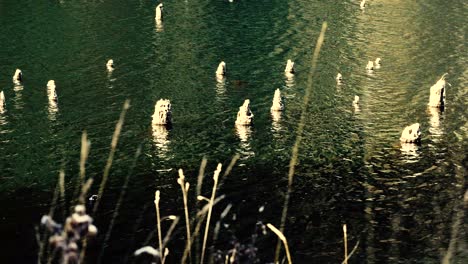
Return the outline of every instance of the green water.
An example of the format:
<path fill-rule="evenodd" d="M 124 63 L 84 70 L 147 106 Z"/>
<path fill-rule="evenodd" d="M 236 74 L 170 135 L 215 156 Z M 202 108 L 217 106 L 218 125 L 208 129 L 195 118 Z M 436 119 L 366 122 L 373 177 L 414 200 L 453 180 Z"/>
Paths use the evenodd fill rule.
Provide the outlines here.
<path fill-rule="evenodd" d="M 232 233 L 242 244 L 247 244 L 258 220 L 279 226 L 287 181 L 288 167 L 311 64 L 312 52 L 322 24 L 326 20 L 328 26 L 312 89 L 285 231 L 295 263 L 337 263 L 343 260 L 342 224 L 347 223 L 349 248 L 360 242 L 350 263 L 439 263 L 453 244 L 453 261 L 467 261 L 466 220 L 463 210 L 463 195 L 466 189 L 467 111 L 466 2 L 461 0 L 402 1 L 372 0 L 364 11 L 359 9 L 359 1 L 280 0 L 266 1 L 164 1 L 165 15 L 161 26 L 154 22 L 155 1 L 66 1 L 0 0 L 0 89 L 5 93 L 6 107 L 0 118 L 0 232 L 5 245 L 0 248 L 0 263 L 31 263 L 36 261 L 38 249 L 34 229 L 42 215 L 48 213 L 60 168 L 66 172 L 66 199 L 58 204 L 55 219 L 63 221 L 63 209 L 69 209 L 79 171 L 81 133 L 86 130 L 92 143 L 86 176 L 96 178 L 91 193 L 96 193 L 110 149 L 111 138 L 125 99 L 131 100 L 100 209 L 94 217 L 100 233 L 90 247 L 87 262 L 94 263 L 102 251 L 104 263 L 132 262 L 132 251 L 142 246 L 155 227 L 153 200 L 155 189 L 161 190 L 163 215 L 183 215 L 182 197 L 176 181 L 178 168 L 183 168 L 187 179 L 193 185 L 190 201 L 193 206 L 199 164 L 204 156 L 209 160 L 202 193 L 210 196 L 211 174 L 218 162 L 228 165 L 233 155 L 240 154 L 240 159 L 218 192 L 227 196 L 220 206 L 220 211 L 230 202 L 233 206 L 214 249 L 229 250 Z M 155 102 L 161 98 L 171 99 L 174 123 L 171 129 L 153 131 L 151 121 Z M 443 112 L 428 109 L 429 89 L 446 71 L 448 76 L 447 104 Z M 119 195 L 139 145 L 142 149 L 108 243 L 102 244 Z M 399 138 L 404 126 L 418 122 L 422 128 L 422 144 L 410 150 L 400 147 Z M 239 131 L 234 124 L 238 107 L 249 98 L 255 121 L 253 127 Z M 273 262 L 276 237 L 268 233 L 257 241 L 259 263 Z M 177 263 L 184 245 L 184 225 L 182 220 L 170 244 L 170 263 Z M 278 120 L 270 115 L 271 101 L 276 88 L 281 88 L 287 107 Z M 57 83 L 58 107 L 48 105 L 46 83 L 52 79 Z M 228 73 L 225 82 L 217 83 L 214 72 L 220 60 L 226 61 Z M 382 67 L 370 74 L 364 69 L 367 61 L 382 57 Z M 283 71 L 288 58 L 296 62 L 296 75 L 288 80 Z M 23 71 L 24 83 L 16 87 L 10 80 L 17 67 Z M 105 64 L 110 57 L 114 60 L 115 70 L 108 74 Z M 339 71 L 343 74 L 344 84 L 337 86 L 334 78 Z M 360 96 L 359 109 L 352 104 L 355 94 Z M 154 247 L 158 241 L 154 234 L 149 239 Z M 220 219 L 218 211 L 212 219 Z"/>

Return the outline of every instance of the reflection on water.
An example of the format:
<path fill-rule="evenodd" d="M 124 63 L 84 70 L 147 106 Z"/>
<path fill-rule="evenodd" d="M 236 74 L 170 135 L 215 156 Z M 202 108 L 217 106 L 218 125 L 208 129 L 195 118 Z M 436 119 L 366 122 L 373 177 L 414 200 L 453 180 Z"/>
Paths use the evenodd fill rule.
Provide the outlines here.
<path fill-rule="evenodd" d="M 169 149 L 168 146 L 170 142 L 168 138 L 169 137 L 169 133 L 168 128 L 164 125 L 162 125 L 152 124 L 152 134 L 153 144 L 157 147 L 158 151 L 158 156 L 161 158 L 167 158 L 167 154 Z"/>
<path fill-rule="evenodd" d="M 285 87 L 289 89 L 290 89 L 294 88 L 295 84 L 295 79 L 294 75 L 289 75 L 291 76 L 286 76 L 285 81 Z"/>
<path fill-rule="evenodd" d="M 16 92 L 22 91 L 24 88 L 24 86 L 20 84 L 15 84 L 13 90 Z"/>
<path fill-rule="evenodd" d="M 434 143 L 440 142 L 444 133 L 441 127 L 441 120 L 444 109 L 443 108 L 429 107 L 428 106 L 429 115 L 430 113 L 429 122 L 430 126 L 429 131 L 430 132 L 432 136 L 431 138 Z"/>
<path fill-rule="evenodd" d="M 216 92 L 218 96 L 218 98 L 223 97 L 226 91 L 226 79 L 224 75 L 216 75 L 216 82 L 217 80 L 216 87 Z"/>
<path fill-rule="evenodd" d="M 115 77 L 113 77 L 113 72 L 114 70 L 110 71 L 108 71 L 107 74 L 108 83 L 107 86 L 109 89 L 113 89 L 114 87 L 114 83 L 116 82 L 117 78 Z"/>
<path fill-rule="evenodd" d="M 251 135 L 252 131 L 250 126 L 242 125 L 236 125 L 236 133 L 237 135 L 241 141 L 242 142 L 248 142 Z"/>
<path fill-rule="evenodd" d="M 251 126 L 240 125 L 236 125 L 236 133 L 240 140 L 239 151 L 241 161 L 242 160 L 246 160 L 254 156 L 256 154 L 255 153 L 252 149 L 250 143 L 250 138 L 252 133 L 252 129 Z"/>
<path fill-rule="evenodd" d="M 114 69 L 110 69 L 112 70 L 108 70 L 107 73 L 107 78 L 110 84 L 109 83 L 109 88 L 112 88 L 112 83 L 116 81 L 116 78 L 114 77 L 113 76 Z"/>
<path fill-rule="evenodd" d="M 3 91 L 0 91 L 0 114 L 5 112 L 6 108 L 6 102 Z"/>
<path fill-rule="evenodd" d="M 57 100 L 48 100 L 48 116 L 49 120 L 53 121 L 56 120 L 58 111 L 58 104 Z"/>
<path fill-rule="evenodd" d="M 14 103 L 15 109 L 23 109 L 24 107 L 24 103 L 22 97 L 23 86 L 17 86 L 15 85 L 14 87 L 15 95 L 13 99 Z"/>
<path fill-rule="evenodd" d="M 357 113 L 361 111 L 360 109 L 360 105 L 358 103 L 354 103 L 353 101 L 353 104 L 354 112 Z"/>
<path fill-rule="evenodd" d="M 163 32 L 164 30 L 163 22 L 160 20 L 155 20 L 155 31 L 158 32 Z"/>
<path fill-rule="evenodd" d="M 275 133 L 272 135 L 277 136 L 282 130 L 282 128 L 280 122 L 282 114 L 282 111 L 271 111 L 272 123 L 272 128 Z"/>
<path fill-rule="evenodd" d="M 401 148 L 400 148 L 402 155 L 402 159 L 407 163 L 414 163 L 419 161 L 420 155 L 419 148 L 418 144 L 410 143 L 401 143 Z"/>
<path fill-rule="evenodd" d="M 282 111 L 270 111 L 271 113 L 272 118 L 273 122 L 273 126 L 278 126 L 277 129 L 281 129 L 279 122 L 281 118 L 282 114 Z"/>
<path fill-rule="evenodd" d="M 4 111 L 0 111 L 0 126 L 4 126 L 8 124 L 8 122 L 6 116 L 4 114 L 6 110 L 2 110 Z M 0 128 L 0 133 L 5 133 L 9 132 L 2 128 L 1 130 Z"/>

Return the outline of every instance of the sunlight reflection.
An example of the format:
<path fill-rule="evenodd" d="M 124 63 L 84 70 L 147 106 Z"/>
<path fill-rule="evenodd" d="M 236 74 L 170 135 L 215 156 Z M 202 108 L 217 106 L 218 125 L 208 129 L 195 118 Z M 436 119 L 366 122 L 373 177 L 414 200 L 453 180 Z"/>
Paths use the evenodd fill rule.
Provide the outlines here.
<path fill-rule="evenodd" d="M 419 147 L 417 144 L 411 143 L 401 143 L 401 147 L 400 150 L 403 156 L 402 157 L 403 161 L 407 163 L 414 163 L 418 161 L 419 161 L 420 155 L 419 151 Z"/>
<path fill-rule="evenodd" d="M 3 111 L 0 111 L 0 126 L 3 126 L 8 124 L 8 122 L 5 115 L 2 114 L 7 110 L 3 109 Z M 4 130 L 3 132 L 3 128 L 1 132 L 0 130 L 0 133 L 6 132 Z"/>
<path fill-rule="evenodd" d="M 250 138 L 252 131 L 251 127 L 250 126 L 240 125 L 236 125 L 236 133 L 240 140 L 240 149 L 241 159 L 244 160 L 254 156 L 255 154 L 252 150 L 250 144 Z"/>
<path fill-rule="evenodd" d="M 282 111 L 271 111 L 272 121 L 272 128 L 275 133 L 273 134 L 275 135 L 279 132 L 280 132 L 282 128 L 280 122 L 282 114 Z"/>
<path fill-rule="evenodd" d="M 56 120 L 56 118 L 58 111 L 58 105 L 56 100 L 48 100 L 48 116 L 49 120 L 54 121 Z"/>
<path fill-rule="evenodd" d="M 444 133 L 441 127 L 441 117 L 444 109 L 440 109 L 435 107 L 429 107 L 428 110 L 430 115 L 430 119 L 429 121 L 430 125 L 429 132 L 433 135 L 432 140 L 435 142 L 439 142 L 441 137 Z"/>
<path fill-rule="evenodd" d="M 164 31 L 164 27 L 162 21 L 160 20 L 155 20 L 155 31 L 158 32 L 162 32 Z"/>
<path fill-rule="evenodd" d="M 294 75 L 290 75 L 292 76 L 287 76 L 285 80 L 285 84 L 286 88 L 290 89 L 294 87 L 295 85 L 295 80 Z"/>
<path fill-rule="evenodd" d="M 108 71 L 107 73 L 108 83 L 107 85 L 109 89 L 110 89 L 114 88 L 113 83 L 118 79 L 114 77 L 113 79 L 112 75 L 113 77 L 113 69 L 112 71 Z"/>
<path fill-rule="evenodd" d="M 225 94 L 226 90 L 226 78 L 224 76 L 220 75 L 216 75 L 216 82 L 217 80 L 216 87 L 216 91 L 218 96 L 221 96 Z"/>
<path fill-rule="evenodd" d="M 357 113 L 361 111 L 360 108 L 359 104 L 353 103 L 353 105 L 355 113 Z"/>
<path fill-rule="evenodd" d="M 15 84 L 14 87 L 13 91 L 14 90 L 16 92 L 22 91 L 24 88 L 24 86 L 20 84 L 18 85 L 19 84 Z"/>
<path fill-rule="evenodd" d="M 162 158 L 166 158 L 168 150 L 169 150 L 168 145 L 170 141 L 168 140 L 169 134 L 168 128 L 164 125 L 160 125 L 154 124 L 152 126 L 152 133 L 153 141 L 154 145 L 158 148 L 159 151 L 158 155 Z"/>
<path fill-rule="evenodd" d="M 15 85 L 14 87 L 15 95 L 13 100 L 14 102 L 14 107 L 17 109 L 23 109 L 24 105 L 24 104 L 22 100 L 22 94 L 23 86 L 19 86 Z"/>

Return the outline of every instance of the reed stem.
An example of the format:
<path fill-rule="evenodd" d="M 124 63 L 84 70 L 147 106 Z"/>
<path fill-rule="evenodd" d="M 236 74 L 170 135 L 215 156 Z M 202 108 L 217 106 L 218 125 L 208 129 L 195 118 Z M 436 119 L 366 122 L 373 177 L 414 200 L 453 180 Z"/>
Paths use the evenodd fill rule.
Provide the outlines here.
<path fill-rule="evenodd" d="M 185 182 L 185 177 L 182 169 L 179 169 L 179 177 L 177 181 L 181 188 L 183 196 L 184 209 L 186 226 L 187 243 L 186 247 L 188 248 L 189 252 L 188 251 L 189 257 L 189 262 L 191 262 L 191 238 L 190 233 L 191 235 L 190 228 L 190 222 L 188 210 L 188 206 L 187 195 L 190 185 L 188 182 Z"/>
<path fill-rule="evenodd" d="M 289 264 L 292 264 L 292 261 L 287 240 L 283 233 L 275 227 L 270 223 L 269 224 L 268 222 L 267 227 L 274 232 L 283 243 L 285 245 L 285 249 L 287 258 Z"/>
<path fill-rule="evenodd" d="M 197 236 L 201 228 L 201 226 L 203 222 L 210 207 L 210 204 L 206 204 L 197 214 L 195 220 L 199 220 L 195 226 L 195 230 L 193 232 L 191 237 L 192 239 L 191 243 L 193 244 L 193 242 Z M 183 264 L 185 264 L 188 254 L 188 249 L 186 248 L 183 255 L 181 262 Z M 219 202 L 224 199 L 225 195 L 220 196 L 214 200 L 213 204 L 211 207 L 215 205 Z M 203 262 L 198 262 L 201 263 Z"/>
<path fill-rule="evenodd" d="M 80 170 L 79 177 L 77 181 L 75 194 L 72 199 L 79 199 L 80 191 L 85 181 L 86 167 L 85 167 L 87 159 L 89 155 L 90 147 L 90 142 L 87 138 L 87 132 L 85 131 L 84 130 L 81 139 L 81 147 L 80 158 L 80 162 L 79 167 L 80 165 Z"/>
<path fill-rule="evenodd" d="M 222 165 L 223 164 L 219 163 L 213 177 L 214 182 L 213 187 L 211 198 L 209 202 L 209 206 L 205 231 L 202 248 L 200 263 L 203 263 L 205 254 L 206 244 L 209 231 L 209 228 L 212 210 L 216 193 L 218 183 L 219 175 L 221 171 Z"/>
<path fill-rule="evenodd" d="M 155 193 L 155 200 L 154 200 L 156 211 L 157 228 L 158 232 L 159 251 L 161 255 L 163 255 L 163 247 L 162 238 L 161 227 L 160 212 L 159 208 L 160 196 L 160 192 L 158 189 Z M 164 258 L 162 257 L 161 262 L 164 264 Z"/>
<path fill-rule="evenodd" d="M 101 260 L 104 255 L 105 247 L 110 238 L 115 221 L 116 220 L 125 195 L 128 187 L 130 176 L 132 175 L 133 171 L 136 166 L 136 163 L 141 153 L 141 144 L 137 149 L 131 166 L 124 183 L 114 210 L 112 218 L 105 236 L 104 242 L 102 244 L 100 255 L 99 255 L 97 263 L 101 263 Z"/>
<path fill-rule="evenodd" d="M 348 256 L 347 239 L 347 227 L 345 223 L 343 226 L 344 242 L 344 258 L 345 256 L 344 263 L 347 264 L 348 264 Z"/>
<path fill-rule="evenodd" d="M 302 139 L 302 135 L 305 125 L 306 114 L 307 108 L 310 98 L 312 91 L 312 83 L 313 77 L 315 72 L 320 51 L 324 40 L 325 34 L 327 27 L 327 22 L 323 22 L 320 34 L 317 40 L 312 59 L 312 66 L 308 78 L 307 87 L 302 104 L 301 115 L 296 134 L 296 139 L 294 145 L 292 149 L 292 154 L 291 159 L 289 164 L 288 179 L 288 187 L 284 203 L 281 220 L 280 231 L 284 232 L 285 225 L 286 221 L 289 202 L 292 189 L 293 180 L 295 172 L 295 167 L 297 163 L 298 157 L 299 147 L 301 143 Z M 281 249 L 281 242 L 278 240 L 276 248 L 275 259 L 275 263 L 277 263 L 279 258 L 279 253 Z"/>
<path fill-rule="evenodd" d="M 98 195 L 98 199 L 97 199 L 93 209 L 93 214 L 95 214 L 99 206 L 108 178 L 111 166 L 112 166 L 113 159 L 116 149 L 119 138 L 121 132 L 125 117 L 126 113 L 130 106 L 130 100 L 127 99 L 124 103 L 124 105 L 118 121 L 115 128 L 111 143 L 111 149 L 107 160 L 99 190 Z"/>

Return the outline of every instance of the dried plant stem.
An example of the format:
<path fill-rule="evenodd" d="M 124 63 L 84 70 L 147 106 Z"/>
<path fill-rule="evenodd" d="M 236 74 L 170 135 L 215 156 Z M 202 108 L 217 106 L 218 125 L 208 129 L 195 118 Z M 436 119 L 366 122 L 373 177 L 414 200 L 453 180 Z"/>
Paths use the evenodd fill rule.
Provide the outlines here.
<path fill-rule="evenodd" d="M 358 241 L 351 252 L 350 251 L 349 255 L 346 256 L 344 262 L 343 260 L 342 264 L 348 263 L 347 262 L 354 253 L 358 247 L 359 243 L 359 241 Z"/>
<path fill-rule="evenodd" d="M 203 222 L 210 207 L 212 207 L 218 203 L 219 201 L 223 200 L 225 196 L 223 194 L 214 200 L 214 201 L 213 205 L 207 204 L 198 212 L 195 220 L 198 220 L 194 231 L 191 236 L 192 240 L 191 243 L 193 244 L 194 239 L 197 237 L 200 230 Z M 183 264 L 185 264 L 188 254 L 188 249 L 186 246 L 181 262 Z"/>
<path fill-rule="evenodd" d="M 53 217 L 56 206 L 60 191 L 60 182 L 61 182 L 60 178 L 60 174 L 59 173 L 59 178 L 56 186 L 54 192 L 51 204 L 48 215 L 52 218 Z M 43 256 L 44 254 L 45 246 L 48 245 L 47 240 L 47 236 L 45 232 L 43 232 L 42 236 L 43 236 L 42 240 L 39 244 L 38 257 L 38 264 L 40 264 Z"/>
<path fill-rule="evenodd" d="M 207 159 L 204 157 L 202 160 L 200 167 L 198 176 L 197 180 L 196 193 L 197 196 L 201 195 L 201 193 L 203 182 L 204 174 L 207 163 Z"/>
<path fill-rule="evenodd" d="M 224 179 L 229 175 L 238 159 L 240 158 L 240 155 L 239 154 L 235 154 L 231 160 L 231 161 L 226 169 L 224 174 L 223 175 L 223 179 Z"/>
<path fill-rule="evenodd" d="M 175 227 L 178 223 L 180 218 L 179 217 L 174 215 L 171 215 L 166 218 L 173 221 L 167 232 L 166 235 L 163 240 L 163 245 L 165 248 L 165 246 L 168 242 L 175 228 Z"/>
<path fill-rule="evenodd" d="M 235 263 L 235 261 L 237 251 L 235 247 L 233 250 L 233 252 L 230 258 L 229 259 L 229 260 L 231 264 Z"/>
<path fill-rule="evenodd" d="M 460 231 L 460 229 L 463 230 L 463 220 L 465 216 L 465 212 L 464 207 L 466 208 L 468 204 L 466 198 L 468 195 L 468 189 L 464 195 L 462 199 L 460 199 L 460 204 L 456 203 L 454 207 L 454 212 L 456 212 L 453 217 L 453 223 L 451 229 L 451 236 L 448 248 L 441 262 L 443 264 L 448 264 L 453 262 L 452 258 L 454 257 L 454 253 L 456 249 L 458 243 L 458 238 Z"/>
<path fill-rule="evenodd" d="M 79 163 L 80 168 L 80 172 L 76 187 L 75 196 L 74 194 L 74 199 L 77 199 L 83 184 L 84 184 L 86 171 L 86 167 L 85 167 L 87 159 L 89 155 L 90 147 L 90 142 L 87 138 L 87 132 L 85 131 L 84 130 L 81 139 L 81 144 L 80 161 L 80 165 Z"/>
<path fill-rule="evenodd" d="M 296 139 L 294 145 L 292 149 L 292 154 L 291 159 L 289 164 L 288 179 L 288 187 L 284 202 L 281 220 L 280 231 L 284 232 L 285 225 L 286 221 L 289 202 L 292 189 L 293 180 L 295 172 L 295 167 L 297 163 L 298 157 L 299 147 L 301 143 L 302 139 L 302 135 L 305 125 L 305 121 L 307 108 L 310 98 L 312 91 L 312 83 L 313 77 L 315 72 L 320 51 L 324 40 L 325 34 L 327 27 L 327 22 L 324 22 L 322 25 L 321 31 L 316 43 L 312 59 L 312 66 L 308 77 L 307 86 L 304 97 L 302 105 L 301 115 L 296 134 Z M 279 253 L 281 249 L 281 242 L 278 240 L 276 248 L 275 259 L 275 263 L 277 263 L 279 258 Z"/>
<path fill-rule="evenodd" d="M 59 178 L 60 196 L 60 202 L 62 205 L 62 217 L 64 217 L 66 216 L 65 207 L 66 209 L 65 202 L 65 173 L 63 169 L 62 168 L 59 172 Z"/>
<path fill-rule="evenodd" d="M 86 181 L 86 182 L 82 187 L 81 189 L 81 193 L 79 198 L 79 202 L 83 204 L 84 204 L 85 198 L 85 197 L 91 186 L 94 180 L 91 178 Z M 87 238 L 85 237 L 83 242 L 82 247 L 80 254 L 80 258 L 79 263 L 83 263 L 86 254 L 87 246 Z"/>
<path fill-rule="evenodd" d="M 206 157 L 203 157 L 199 170 L 198 177 L 197 176 L 196 195 L 197 197 L 201 195 L 205 170 L 208 161 Z M 195 250 L 196 252 L 200 252 L 200 240 L 198 237 L 197 241 L 193 240 L 191 244 L 195 246 Z M 199 256 L 195 254 L 195 258 L 193 263 L 200 263 L 199 260 Z M 196 208 L 200 208 L 200 201 L 196 200 Z"/>
<path fill-rule="evenodd" d="M 84 204 L 85 202 L 85 198 L 94 180 L 92 179 L 94 178 L 89 178 L 82 187 L 81 189 L 81 193 L 79 199 L 79 203 Z"/>
<path fill-rule="evenodd" d="M 214 180 L 211 198 L 209 202 L 209 208 L 207 218 L 203 242 L 200 263 L 203 263 L 205 254 L 206 244 L 209 231 L 209 228 L 212 210 L 215 197 L 216 193 L 219 176 L 219 175 L 221 171 L 222 165 L 223 164 L 219 163 L 215 172 L 214 173 L 213 180 Z"/>
<path fill-rule="evenodd" d="M 221 227 L 221 223 L 227 215 L 231 209 L 232 207 L 232 203 L 228 204 L 221 214 L 218 221 L 216 223 L 213 233 L 212 244 L 215 245 L 217 241 L 219 233 Z M 214 247 L 212 247 L 210 253 L 212 256 L 214 253 Z M 213 258 L 210 258 L 209 264 L 213 263 Z"/>
<path fill-rule="evenodd" d="M 98 208 L 101 198 L 102 200 L 102 195 L 107 182 L 111 166 L 112 166 L 113 159 L 116 149 L 120 134 L 124 121 L 126 113 L 130 106 L 130 100 L 126 100 L 124 103 L 123 109 L 120 115 L 120 117 L 116 125 L 112 139 L 111 144 L 111 149 L 107 160 L 99 190 L 98 195 L 98 199 L 97 199 L 93 209 L 93 214 L 95 214 Z"/>
<path fill-rule="evenodd" d="M 344 255 L 345 259 L 344 260 L 345 264 L 349 263 L 347 262 L 348 258 L 347 259 L 348 254 L 347 241 L 347 227 L 345 223 L 343 226 L 344 243 Z"/>
<path fill-rule="evenodd" d="M 165 260 L 169 253 L 169 249 L 165 246 L 168 242 L 179 220 L 179 217 L 172 215 L 167 218 L 173 221 L 169 229 L 168 230 L 166 235 L 163 241 L 164 254 L 162 254 L 162 258 L 161 263 L 165 263 Z"/>
<path fill-rule="evenodd" d="M 60 194 L 60 204 L 62 204 L 62 217 L 66 217 L 65 206 L 65 174 L 63 169 L 62 168 L 59 172 L 59 176 L 57 186 L 58 193 Z M 52 259 L 53 255 L 51 255 L 50 249 L 49 245 L 46 240 L 47 236 L 44 236 L 44 240 L 43 243 L 46 243 L 46 251 L 48 255 L 48 264 Z M 51 208 L 49 216 L 52 218 L 54 213 L 54 209 Z M 55 199 L 55 204 L 53 207 L 55 208 L 57 203 L 57 199 L 58 195 Z"/>
<path fill-rule="evenodd" d="M 187 243 L 186 246 L 189 250 L 188 255 L 189 253 L 189 262 L 191 262 L 191 240 L 190 233 L 191 235 L 190 228 L 190 222 L 188 210 L 188 206 L 187 195 L 190 185 L 188 182 L 185 182 L 185 177 L 182 169 L 179 169 L 179 177 L 177 181 L 181 188 L 183 196 L 184 209 L 186 226 Z"/>
<path fill-rule="evenodd" d="M 85 165 L 89 154 L 90 146 L 90 142 L 87 138 L 87 132 L 85 131 L 83 131 L 81 142 L 80 164 L 80 184 L 83 184 L 85 177 L 85 172 L 86 170 Z"/>
<path fill-rule="evenodd" d="M 161 227 L 160 212 L 159 208 L 160 196 L 160 192 L 158 189 L 155 193 L 155 199 L 154 201 L 156 210 L 156 214 L 157 226 L 158 234 L 159 250 L 160 254 L 163 254 L 163 247 L 162 238 Z M 162 258 L 162 264 L 164 264 L 164 258 Z"/>
<path fill-rule="evenodd" d="M 132 234 L 130 240 L 129 239 L 129 244 L 132 245 L 135 243 L 135 235 L 140 227 L 143 220 L 144 215 L 146 215 L 145 213 L 150 204 L 146 203 L 145 203 L 140 211 L 140 215 L 139 216 L 136 220 L 131 233 Z M 129 259 L 130 255 L 132 255 L 131 252 L 133 248 L 128 246 L 127 251 L 123 260 L 122 263 L 130 263 L 128 259 Z M 149 243 L 149 242 L 144 243 L 144 245 L 150 244 Z"/>
<path fill-rule="evenodd" d="M 267 227 L 274 232 L 283 243 L 285 246 L 286 253 L 287 259 L 289 264 L 292 264 L 292 261 L 287 240 L 283 233 L 271 224 L 269 223 L 268 222 Z"/>
<path fill-rule="evenodd" d="M 125 195 L 128 187 L 130 176 L 132 175 L 133 171 L 136 166 L 136 163 L 141 153 L 141 144 L 137 149 L 131 166 L 129 171 L 127 175 L 121 191 L 115 208 L 113 214 L 113 216 L 109 225 L 109 227 L 106 233 L 104 241 L 102 244 L 100 255 L 99 255 L 97 263 L 101 263 L 101 260 L 104 254 L 105 248 L 105 246 L 110 238 L 112 230 L 116 220 Z"/>

